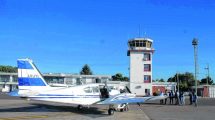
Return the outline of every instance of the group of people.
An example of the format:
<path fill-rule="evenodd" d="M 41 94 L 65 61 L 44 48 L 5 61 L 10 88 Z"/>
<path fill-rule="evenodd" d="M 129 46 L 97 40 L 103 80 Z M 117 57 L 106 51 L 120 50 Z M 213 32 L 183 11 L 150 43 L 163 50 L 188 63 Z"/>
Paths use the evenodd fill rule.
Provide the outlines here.
<path fill-rule="evenodd" d="M 161 104 L 167 104 L 167 100 L 169 99 L 169 104 L 181 105 L 185 105 L 185 95 L 183 91 L 179 92 L 178 91 L 177 89 L 174 93 L 172 90 L 168 92 L 167 93 L 167 89 L 164 94 L 164 95 L 169 96 L 163 100 L 160 101 Z M 193 92 L 189 92 L 189 96 L 190 104 L 191 106 L 194 102 L 196 107 L 197 105 L 197 97 L 195 93 Z"/>

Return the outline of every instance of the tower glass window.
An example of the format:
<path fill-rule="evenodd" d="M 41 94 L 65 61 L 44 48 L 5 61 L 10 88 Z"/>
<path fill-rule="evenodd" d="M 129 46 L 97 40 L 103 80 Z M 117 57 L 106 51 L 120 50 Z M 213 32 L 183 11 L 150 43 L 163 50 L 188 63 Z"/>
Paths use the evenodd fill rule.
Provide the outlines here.
<path fill-rule="evenodd" d="M 149 75 L 144 75 L 144 83 L 151 83 L 151 76 Z"/>
<path fill-rule="evenodd" d="M 144 53 L 144 61 L 150 61 L 151 59 L 150 53 Z"/>
<path fill-rule="evenodd" d="M 151 65 L 149 64 L 144 64 L 144 71 L 149 72 L 151 71 Z"/>
<path fill-rule="evenodd" d="M 136 47 L 140 47 L 140 41 L 136 41 Z"/>

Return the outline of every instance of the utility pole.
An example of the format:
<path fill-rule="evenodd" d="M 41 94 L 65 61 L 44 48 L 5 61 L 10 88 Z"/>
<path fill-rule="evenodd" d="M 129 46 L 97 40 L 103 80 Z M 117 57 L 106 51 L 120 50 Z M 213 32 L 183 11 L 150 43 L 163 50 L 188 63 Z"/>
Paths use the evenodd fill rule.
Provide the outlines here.
<path fill-rule="evenodd" d="M 198 39 L 194 38 L 192 42 L 192 44 L 194 47 L 194 56 L 195 70 L 195 77 L 194 75 L 195 79 L 194 77 L 195 81 L 195 93 L 197 97 L 197 73 L 198 61 L 197 63 L 198 56 L 197 52 L 198 48 Z"/>
<path fill-rule="evenodd" d="M 176 88 L 179 93 L 179 82 L 178 75 L 178 71 L 175 76 L 175 82 L 177 82 L 177 84 Z"/>
<path fill-rule="evenodd" d="M 178 93 L 179 91 L 179 83 L 180 85 L 178 77 L 178 72 L 176 75 L 178 87 Z"/>
<path fill-rule="evenodd" d="M 210 76 L 209 73 L 209 65 L 208 63 L 206 68 L 205 68 L 207 71 L 207 76 L 208 74 L 207 79 L 207 85 L 209 85 Z"/>

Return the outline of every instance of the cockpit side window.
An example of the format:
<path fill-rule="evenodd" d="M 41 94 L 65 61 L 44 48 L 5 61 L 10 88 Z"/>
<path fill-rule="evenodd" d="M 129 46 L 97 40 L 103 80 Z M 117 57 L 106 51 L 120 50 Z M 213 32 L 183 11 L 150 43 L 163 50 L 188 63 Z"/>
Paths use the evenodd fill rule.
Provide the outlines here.
<path fill-rule="evenodd" d="M 92 93 L 92 89 L 90 87 L 86 87 L 85 89 L 84 87 L 84 91 L 87 93 Z"/>
<path fill-rule="evenodd" d="M 92 87 L 93 92 L 95 93 L 99 93 L 99 88 L 97 87 Z"/>

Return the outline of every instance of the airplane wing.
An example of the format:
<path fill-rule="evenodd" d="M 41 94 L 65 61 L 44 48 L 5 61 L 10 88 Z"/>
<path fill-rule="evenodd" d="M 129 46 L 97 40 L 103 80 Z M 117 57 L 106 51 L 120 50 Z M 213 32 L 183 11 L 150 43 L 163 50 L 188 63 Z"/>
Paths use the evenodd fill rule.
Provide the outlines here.
<path fill-rule="evenodd" d="M 97 103 L 98 104 L 107 104 L 105 105 L 110 104 L 116 104 L 131 103 L 141 103 L 145 102 L 146 98 L 147 99 L 149 98 L 140 97 L 136 97 L 136 95 L 134 94 L 126 93 L 122 93 L 124 94 L 119 94 L 106 99 L 102 101 Z"/>
<path fill-rule="evenodd" d="M 143 103 L 147 101 L 159 100 L 167 98 L 169 96 L 163 96 L 165 95 L 159 96 L 152 96 L 140 97 L 136 97 L 136 95 L 135 94 L 127 93 L 122 93 L 124 94 L 119 94 L 106 99 L 97 103 L 98 104 L 117 104 L 132 103 Z"/>
<path fill-rule="evenodd" d="M 153 96 L 149 97 L 146 101 L 161 100 L 169 97 L 166 95 L 161 95 L 159 96 Z"/>

